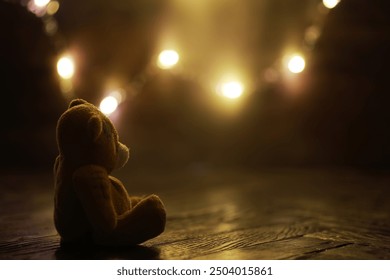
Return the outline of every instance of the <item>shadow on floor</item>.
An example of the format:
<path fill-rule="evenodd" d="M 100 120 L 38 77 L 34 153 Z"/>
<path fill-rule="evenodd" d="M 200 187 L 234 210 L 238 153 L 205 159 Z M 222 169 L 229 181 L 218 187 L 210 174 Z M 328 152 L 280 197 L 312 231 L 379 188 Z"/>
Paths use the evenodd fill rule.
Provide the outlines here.
<path fill-rule="evenodd" d="M 155 260 L 159 259 L 160 254 L 160 250 L 152 247 L 138 246 L 134 246 L 130 247 L 117 248 L 97 247 L 71 248 L 60 247 L 56 250 L 55 255 L 56 259 L 63 260 L 93 260 L 104 259 L 102 260 L 112 259 L 145 260 Z"/>

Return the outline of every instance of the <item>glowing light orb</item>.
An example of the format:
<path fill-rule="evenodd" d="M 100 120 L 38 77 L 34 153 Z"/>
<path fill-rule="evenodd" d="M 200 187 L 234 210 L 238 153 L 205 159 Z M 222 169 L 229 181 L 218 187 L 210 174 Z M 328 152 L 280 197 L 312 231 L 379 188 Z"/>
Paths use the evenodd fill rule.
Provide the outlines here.
<path fill-rule="evenodd" d="M 106 96 L 101 102 L 99 107 L 102 113 L 106 114 L 104 115 L 109 115 L 113 113 L 117 108 L 119 103 L 117 99 L 115 97 L 111 96 Z"/>
<path fill-rule="evenodd" d="M 46 11 L 48 15 L 54 15 L 59 9 L 60 5 L 58 1 L 51 1 L 51 2 L 47 4 L 47 8 Z"/>
<path fill-rule="evenodd" d="M 231 99 L 236 99 L 242 96 L 244 90 L 243 86 L 240 82 L 236 81 L 228 81 L 230 82 L 225 82 L 220 84 L 217 89 L 218 92 L 225 97 Z"/>
<path fill-rule="evenodd" d="M 293 55 L 289 60 L 287 66 L 289 71 L 293 73 L 301 73 L 305 68 L 305 61 L 303 57 L 299 55 Z"/>
<path fill-rule="evenodd" d="M 326 8 L 331 9 L 332 9 L 337 6 L 337 4 L 341 1 L 339 0 L 323 0 L 323 4 Z"/>
<path fill-rule="evenodd" d="M 50 0 L 34 0 L 34 5 L 38 7 L 45 7 L 48 3 L 49 5 Z"/>
<path fill-rule="evenodd" d="M 57 63 L 57 71 L 61 78 L 65 79 L 69 79 L 73 77 L 75 70 L 75 65 L 73 59 L 69 56 L 64 56 L 59 59 Z"/>
<path fill-rule="evenodd" d="M 157 63 L 159 67 L 163 69 L 167 69 L 171 68 L 177 64 L 179 60 L 179 54 L 174 50 L 164 50 L 159 54 Z"/>

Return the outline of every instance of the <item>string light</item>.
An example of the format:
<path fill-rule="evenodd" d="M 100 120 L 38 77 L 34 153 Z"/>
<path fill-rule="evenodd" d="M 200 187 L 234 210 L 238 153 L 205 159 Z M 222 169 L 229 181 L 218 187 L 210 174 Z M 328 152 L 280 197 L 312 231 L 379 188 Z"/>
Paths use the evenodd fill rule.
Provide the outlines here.
<path fill-rule="evenodd" d="M 35 7 L 36 6 L 42 8 L 47 6 L 49 4 L 50 0 L 34 0 Z"/>
<path fill-rule="evenodd" d="M 41 18 L 45 25 L 45 30 L 48 35 L 55 36 L 57 29 L 57 23 L 53 15 L 55 15 L 59 9 L 60 5 L 59 1 L 55 0 L 29 0 L 27 8 Z M 57 63 L 57 70 L 58 74 L 61 78 L 61 87 L 65 89 L 65 92 L 70 92 L 73 88 L 73 84 L 71 80 L 75 72 L 75 63 L 71 56 L 64 56 L 59 59 Z M 245 89 L 243 84 L 239 80 L 231 79 L 219 83 L 216 87 L 218 94 L 229 99 L 239 99 L 243 94 Z M 176 66 L 181 58 L 178 52 L 173 49 L 167 49 L 160 52 L 157 58 L 156 65 L 162 69 L 170 69 Z M 112 113 L 122 101 L 120 91 L 118 95 L 113 91 L 101 101 L 102 109 L 108 114 Z M 314 25 L 306 29 L 304 36 L 304 44 L 302 48 L 308 48 L 312 49 L 321 33 L 319 25 Z M 293 55 L 284 66 L 288 69 L 288 71 L 295 74 L 304 71 L 306 64 L 304 56 L 300 55 Z M 264 70 L 259 76 L 264 78 L 262 82 L 270 83 L 274 83 L 278 81 L 283 69 L 281 67 L 277 67 L 275 63 Z M 322 6 L 331 9 L 339 4 L 340 0 L 322 0 Z M 142 84 L 147 80 L 148 74 L 144 78 Z M 192 73 L 190 77 L 197 78 Z M 182 69 L 182 74 L 187 75 L 185 74 Z"/>
<path fill-rule="evenodd" d="M 49 15 L 54 15 L 59 9 L 60 5 L 58 1 L 50 1 L 47 5 L 46 9 L 46 13 Z"/>
<path fill-rule="evenodd" d="M 106 115 L 109 115 L 113 113 L 117 108 L 119 104 L 118 100 L 113 96 L 106 96 L 101 102 L 99 107 L 102 112 Z"/>
<path fill-rule="evenodd" d="M 244 89 L 242 83 L 238 81 L 227 81 L 229 82 L 224 82 L 220 83 L 217 87 L 217 92 L 221 95 L 227 98 L 232 99 L 236 99 L 242 96 Z"/>
<path fill-rule="evenodd" d="M 289 60 L 287 66 L 290 72 L 295 74 L 300 73 L 305 69 L 305 62 L 304 58 L 300 55 L 293 55 Z"/>
<path fill-rule="evenodd" d="M 75 70 L 75 65 L 73 60 L 72 57 L 71 57 L 67 55 L 60 58 L 57 63 L 57 71 L 60 77 L 64 79 L 69 79 L 73 77 Z"/>
<path fill-rule="evenodd" d="M 174 50 L 164 50 L 159 54 L 158 59 L 157 65 L 161 68 L 164 69 L 168 69 L 173 67 L 178 63 L 179 59 L 179 54 Z"/>
<path fill-rule="evenodd" d="M 323 4 L 326 8 L 331 9 L 335 8 L 335 7 L 339 4 L 340 0 L 323 0 Z"/>

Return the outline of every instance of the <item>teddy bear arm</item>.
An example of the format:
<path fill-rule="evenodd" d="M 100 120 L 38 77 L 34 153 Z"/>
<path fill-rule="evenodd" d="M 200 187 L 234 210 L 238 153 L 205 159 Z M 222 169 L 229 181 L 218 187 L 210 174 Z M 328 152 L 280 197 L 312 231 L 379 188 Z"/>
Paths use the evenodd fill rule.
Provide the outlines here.
<path fill-rule="evenodd" d="M 144 197 L 138 196 L 129 196 L 128 193 L 123 185 L 120 180 L 112 176 L 109 176 L 111 182 L 115 188 L 119 191 L 120 191 L 123 196 L 127 196 L 129 200 L 129 202 L 131 206 L 130 208 L 132 208 L 136 206 Z"/>
<path fill-rule="evenodd" d="M 95 231 L 105 234 L 111 232 L 116 227 L 117 219 L 115 209 L 112 203 L 110 189 L 111 183 L 105 169 L 98 166 L 90 165 L 79 168 L 74 174 L 73 180 L 76 193 L 82 205 L 89 222 Z"/>
<path fill-rule="evenodd" d="M 111 183 L 116 190 L 120 195 L 122 197 L 127 197 L 129 205 L 129 209 L 133 207 L 134 207 L 133 201 L 132 201 L 130 196 L 125 187 L 120 180 L 112 176 L 109 176 Z"/>
<path fill-rule="evenodd" d="M 129 198 L 129 203 L 130 201 L 130 199 L 127 191 L 120 180 L 112 176 L 109 176 L 111 183 L 116 190 L 121 196 L 125 197 L 125 196 Z"/>

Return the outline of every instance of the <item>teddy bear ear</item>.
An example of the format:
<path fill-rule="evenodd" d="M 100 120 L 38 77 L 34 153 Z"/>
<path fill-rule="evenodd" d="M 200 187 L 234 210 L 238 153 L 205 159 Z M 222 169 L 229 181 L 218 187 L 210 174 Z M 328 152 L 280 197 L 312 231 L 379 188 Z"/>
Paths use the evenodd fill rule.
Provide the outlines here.
<path fill-rule="evenodd" d="M 95 141 L 99 138 L 103 130 L 103 121 L 97 116 L 93 116 L 89 119 L 88 124 L 88 133 L 91 138 Z"/>
<path fill-rule="evenodd" d="M 71 108 L 78 105 L 86 104 L 88 102 L 82 99 L 75 99 L 71 101 L 68 108 Z"/>

